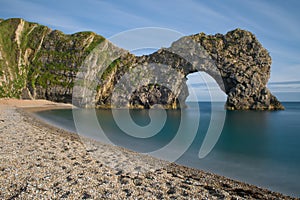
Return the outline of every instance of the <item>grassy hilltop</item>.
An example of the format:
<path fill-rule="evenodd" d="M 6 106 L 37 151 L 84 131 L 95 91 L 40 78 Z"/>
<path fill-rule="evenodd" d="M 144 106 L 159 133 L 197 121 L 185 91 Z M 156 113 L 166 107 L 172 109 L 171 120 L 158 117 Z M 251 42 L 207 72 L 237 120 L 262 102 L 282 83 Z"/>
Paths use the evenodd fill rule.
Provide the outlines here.
<path fill-rule="evenodd" d="M 90 53 L 92 49 L 105 38 L 92 32 L 81 32 L 70 35 L 67 35 L 59 31 L 51 29 L 45 26 L 28 22 L 22 19 L 9 19 L 0 21 L 0 97 L 14 97 L 18 98 L 27 96 L 33 98 L 46 98 L 51 100 L 64 101 L 71 97 L 73 83 L 72 79 L 76 74 L 78 68 L 86 55 Z"/>

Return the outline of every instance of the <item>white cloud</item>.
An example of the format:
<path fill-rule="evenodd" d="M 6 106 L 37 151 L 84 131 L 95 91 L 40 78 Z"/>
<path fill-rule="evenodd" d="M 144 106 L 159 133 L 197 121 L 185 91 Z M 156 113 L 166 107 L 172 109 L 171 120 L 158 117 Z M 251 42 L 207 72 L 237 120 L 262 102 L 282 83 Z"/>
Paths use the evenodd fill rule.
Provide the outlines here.
<path fill-rule="evenodd" d="M 272 66 L 271 71 L 271 75 L 270 82 L 278 82 L 295 81 L 299 81 L 300 79 L 300 64 L 294 64 L 279 63 L 279 65 Z M 276 72 L 273 72 L 274 71 Z"/>
<path fill-rule="evenodd" d="M 270 83 L 269 82 L 268 87 L 270 90 L 280 101 L 285 102 L 299 102 L 300 100 L 300 81 L 293 81 L 291 82 L 282 82 Z"/>
<path fill-rule="evenodd" d="M 71 33 L 86 30 L 90 30 L 106 37 L 134 28 L 151 27 L 158 27 L 171 28 L 177 31 L 180 31 L 187 35 L 197 32 L 213 33 L 227 31 L 232 28 L 241 27 L 254 32 L 262 43 L 271 53 L 273 60 L 273 64 L 271 70 L 271 81 L 299 80 L 300 68 L 300 51 L 298 47 L 300 44 L 300 27 L 299 15 L 281 7 L 281 3 L 257 0 L 247 1 L 229 0 L 229 2 L 207 2 L 188 0 L 161 1 L 157 0 L 149 1 L 128 1 L 128 2 L 100 0 L 88 0 L 83 2 L 67 0 L 59 1 L 12 0 L 2 0 L 0 9 L 1 17 L 20 17 L 49 26 L 54 29 L 59 29 L 67 33 Z"/>
<path fill-rule="evenodd" d="M 63 13 L 61 9 L 55 9 L 51 7 L 47 7 L 42 3 L 38 3 L 30 1 L 18 0 L 10 1 L 8 3 L 4 3 L 8 6 L 0 8 L 1 11 L 7 13 L 12 17 L 19 17 L 23 18 L 28 21 L 36 22 L 41 24 L 49 26 L 54 29 L 59 29 L 65 31 L 63 32 L 71 33 L 79 31 L 85 30 L 85 26 L 74 19 L 74 16 L 68 16 Z"/>

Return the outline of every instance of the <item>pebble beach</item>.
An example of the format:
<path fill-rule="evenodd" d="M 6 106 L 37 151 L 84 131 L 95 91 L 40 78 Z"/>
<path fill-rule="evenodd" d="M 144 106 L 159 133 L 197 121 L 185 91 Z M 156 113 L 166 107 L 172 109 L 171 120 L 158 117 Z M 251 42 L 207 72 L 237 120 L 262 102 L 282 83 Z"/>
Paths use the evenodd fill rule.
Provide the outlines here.
<path fill-rule="evenodd" d="M 116 146 L 101 143 L 52 126 L 36 118 L 32 112 L 44 109 L 72 108 L 72 105 L 55 103 L 43 100 L 28 100 L 0 99 L 0 199 L 294 199 L 287 196 L 251 185 L 206 172 L 163 161 Z"/>

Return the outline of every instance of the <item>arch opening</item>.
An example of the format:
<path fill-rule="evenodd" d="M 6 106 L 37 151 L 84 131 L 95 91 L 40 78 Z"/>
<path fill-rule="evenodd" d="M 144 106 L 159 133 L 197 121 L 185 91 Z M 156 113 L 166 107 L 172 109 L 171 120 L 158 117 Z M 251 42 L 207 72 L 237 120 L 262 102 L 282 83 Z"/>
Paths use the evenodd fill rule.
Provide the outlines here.
<path fill-rule="evenodd" d="M 187 75 L 187 81 L 186 83 L 188 88 L 189 94 L 189 95 L 186 100 L 186 102 L 212 102 L 210 101 L 217 102 L 221 102 L 225 104 L 227 99 L 227 95 L 225 93 L 220 87 L 216 80 L 211 76 L 207 73 L 203 71 L 196 71 L 198 72 L 194 72 Z"/>

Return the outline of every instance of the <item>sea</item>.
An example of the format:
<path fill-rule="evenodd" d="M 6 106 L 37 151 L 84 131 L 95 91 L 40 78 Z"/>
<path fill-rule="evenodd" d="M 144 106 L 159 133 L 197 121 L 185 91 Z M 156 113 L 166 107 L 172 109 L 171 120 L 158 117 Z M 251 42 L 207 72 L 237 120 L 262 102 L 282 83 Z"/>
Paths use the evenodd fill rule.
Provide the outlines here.
<path fill-rule="evenodd" d="M 295 197 L 300 197 L 300 102 L 282 102 L 286 110 L 278 111 L 225 111 L 223 103 L 201 102 L 187 102 L 187 109 L 177 110 L 162 110 L 158 109 L 144 110 L 128 110 L 118 109 L 114 110 L 104 109 L 100 110 L 88 109 L 60 109 L 37 112 L 37 116 L 54 125 L 76 133 L 85 136 L 104 142 L 124 147 L 142 153 L 148 154 L 186 166 L 203 170 L 268 189 Z"/>

